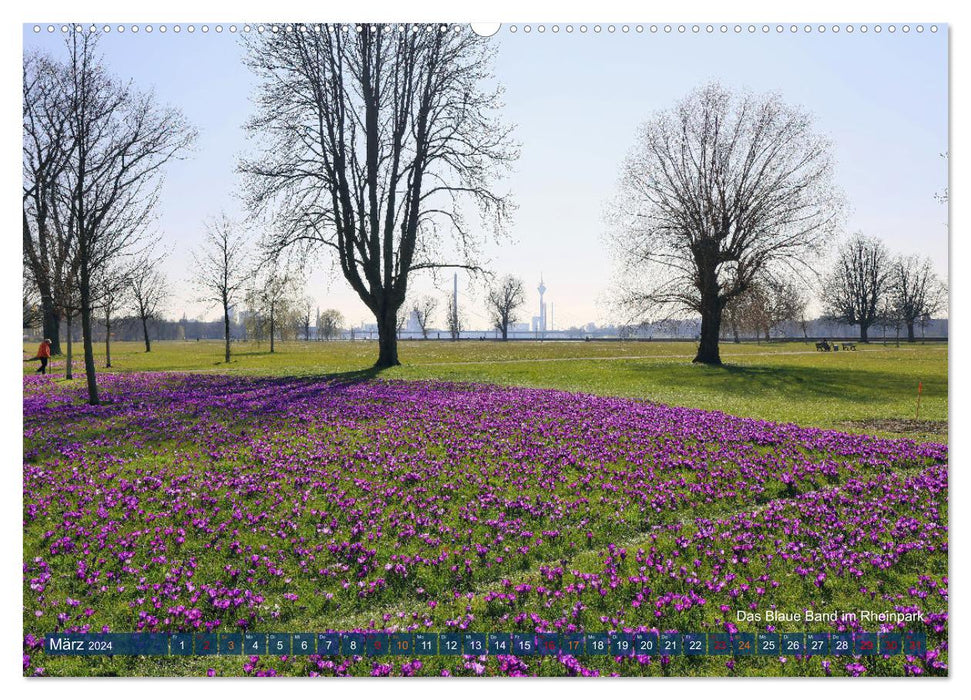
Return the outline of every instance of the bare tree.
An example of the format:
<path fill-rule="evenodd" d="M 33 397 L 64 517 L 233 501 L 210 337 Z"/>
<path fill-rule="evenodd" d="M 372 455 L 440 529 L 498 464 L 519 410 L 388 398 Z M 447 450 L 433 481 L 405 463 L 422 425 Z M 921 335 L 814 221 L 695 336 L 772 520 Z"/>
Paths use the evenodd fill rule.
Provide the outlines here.
<path fill-rule="evenodd" d="M 278 334 L 280 317 L 286 316 L 292 303 L 293 294 L 291 280 L 286 271 L 276 264 L 263 262 L 258 269 L 251 273 L 252 285 L 248 296 L 251 300 L 251 307 L 268 322 L 268 331 L 270 346 L 270 353 L 275 353 L 275 340 Z"/>
<path fill-rule="evenodd" d="M 831 183 L 833 164 L 828 141 L 813 131 L 811 117 L 801 109 L 786 104 L 776 95 L 735 95 L 715 83 L 695 91 L 670 110 L 659 113 L 639 129 L 636 144 L 623 165 L 619 196 L 610 211 L 613 247 L 621 267 L 620 303 L 631 315 L 668 314 L 672 308 L 701 315 L 700 343 L 694 362 L 720 365 L 719 338 L 723 309 L 733 298 L 745 292 L 766 270 L 778 274 L 812 274 L 808 264 L 838 227 L 842 202 Z"/>
<path fill-rule="evenodd" d="M 307 255 L 320 250 L 334 251 L 344 277 L 376 318 L 379 338 L 378 368 L 398 365 L 396 324 L 412 272 L 452 267 L 479 270 L 475 260 L 480 239 L 462 216 L 469 201 L 499 230 L 510 208 L 506 198 L 491 191 L 493 180 L 518 153 L 509 140 L 510 129 L 497 121 L 501 91 L 490 83 L 491 43 L 465 28 L 456 32 L 443 25 L 406 26 L 364 24 L 356 32 L 340 26 L 300 25 L 248 39 L 248 63 L 260 80 L 256 115 L 249 124 L 250 132 L 266 146 L 259 157 L 244 163 L 251 209 L 274 218 L 273 247 L 278 251 L 289 248 Z"/>
<path fill-rule="evenodd" d="M 883 330 L 883 338 L 886 342 L 887 330 L 893 330 L 895 335 L 895 342 L 899 348 L 900 332 L 903 321 L 900 308 L 891 297 L 886 297 L 881 300 L 880 305 L 877 311 L 877 315 L 873 325 Z"/>
<path fill-rule="evenodd" d="M 745 299 L 745 295 L 738 295 L 726 304 L 724 310 L 725 317 L 727 318 L 733 341 L 736 344 L 741 342 L 740 335 L 745 321 L 743 310 Z"/>
<path fill-rule="evenodd" d="M 881 308 L 888 291 L 891 262 L 886 248 L 880 240 L 858 233 L 840 248 L 835 268 L 824 286 L 823 299 L 829 314 L 838 321 L 852 325 L 859 325 L 861 342 L 868 342 L 868 329 L 879 320 Z"/>
<path fill-rule="evenodd" d="M 242 321 L 241 328 L 243 332 L 243 340 L 253 340 L 260 344 L 267 338 L 269 327 L 267 320 L 264 316 L 261 306 L 261 301 L 254 289 L 250 288 L 245 291 L 244 297 L 245 311 L 246 309 L 245 317 Z"/>
<path fill-rule="evenodd" d="M 490 319 L 493 325 L 501 334 L 503 340 L 508 340 L 508 328 L 510 324 L 517 322 L 517 310 L 525 303 L 525 292 L 522 280 L 508 274 L 489 290 L 486 300 L 486 304 Z"/>
<path fill-rule="evenodd" d="M 892 304 L 897 310 L 901 323 L 907 327 L 907 342 L 915 342 L 914 326 L 924 317 L 932 315 L 945 306 L 947 296 L 945 288 L 934 273 L 932 264 L 929 258 L 916 256 L 899 256 L 893 260 L 889 277 L 889 290 Z"/>
<path fill-rule="evenodd" d="M 23 311 L 22 320 L 24 329 L 33 329 L 43 325 L 43 314 L 36 287 L 28 277 L 24 276 L 22 280 L 22 289 Z"/>
<path fill-rule="evenodd" d="M 338 310 L 332 309 L 328 309 L 318 315 L 317 321 L 318 335 L 326 340 L 331 340 L 338 337 L 345 322 L 343 315 Z"/>
<path fill-rule="evenodd" d="M 805 317 L 806 309 L 809 303 L 809 294 L 803 291 L 802 285 L 787 279 L 775 279 L 770 281 L 770 292 L 773 300 L 771 317 L 772 329 L 779 329 L 783 335 L 788 334 L 789 330 L 797 327 Z"/>
<path fill-rule="evenodd" d="M 58 307 L 65 321 L 66 343 L 65 379 L 73 380 L 73 369 L 74 323 L 79 313 L 80 305 L 76 282 L 77 278 L 75 268 L 70 273 L 62 279 L 58 281 L 56 295 Z"/>
<path fill-rule="evenodd" d="M 237 230 L 236 224 L 223 213 L 216 219 L 206 224 L 206 239 L 201 249 L 192 253 L 195 270 L 194 282 L 200 295 L 199 301 L 219 305 L 223 312 L 225 345 L 225 362 L 229 363 L 231 358 L 230 341 L 230 310 L 237 302 L 248 280 L 248 268 L 245 236 Z"/>
<path fill-rule="evenodd" d="M 23 251 L 26 277 L 36 287 L 39 297 L 44 336 L 52 341 L 51 354 L 60 354 L 60 323 L 63 313 L 58 296 L 72 272 L 76 256 L 76 247 L 72 229 L 65 226 L 55 226 L 56 208 L 61 202 L 58 183 L 75 147 L 69 135 L 70 104 L 68 92 L 64 89 L 66 67 L 43 55 L 34 53 L 25 56 L 23 66 Z"/>
<path fill-rule="evenodd" d="M 772 302 L 768 287 L 757 279 L 749 287 L 746 291 L 732 298 L 725 306 L 724 313 L 728 320 L 735 342 L 739 342 L 739 335 L 744 334 L 748 337 L 763 338 L 768 339 L 772 322 Z"/>
<path fill-rule="evenodd" d="M 140 321 L 146 353 L 151 352 L 151 341 L 149 331 L 149 322 L 157 319 L 170 293 L 165 275 L 160 269 L 160 265 L 164 257 L 147 254 L 137 263 L 132 272 L 131 295 L 134 310 Z"/>
<path fill-rule="evenodd" d="M 92 304 L 102 312 L 105 329 L 105 346 L 106 368 L 112 368 L 111 355 L 111 342 L 112 320 L 119 309 L 127 304 L 131 290 L 132 269 L 126 266 L 115 264 L 98 268 L 95 276 L 92 280 Z"/>
<path fill-rule="evenodd" d="M 463 316 L 460 310 L 456 305 L 453 296 L 449 295 L 447 299 L 446 310 L 446 321 L 447 329 L 452 340 L 458 340 L 465 324 Z"/>
<path fill-rule="evenodd" d="M 309 296 L 304 296 L 297 305 L 298 317 L 304 340 L 311 341 L 311 326 L 314 320 L 314 316 L 315 300 Z"/>
<path fill-rule="evenodd" d="M 106 72 L 95 52 L 96 34 L 74 31 L 68 38 L 69 56 L 60 89 L 66 93 L 69 112 L 67 135 L 73 147 L 58 184 L 58 195 L 63 205 L 68 228 L 74 233 L 77 249 L 77 281 L 88 400 L 93 406 L 99 403 L 92 339 L 92 316 L 96 304 L 92 284 L 101 269 L 128 254 L 140 243 L 157 201 L 164 167 L 190 145 L 195 135 L 177 110 L 158 107 L 152 94 L 139 94 L 130 85 L 120 83 Z"/>
<path fill-rule="evenodd" d="M 277 327 L 278 337 L 280 341 L 296 341 L 301 338 L 305 329 L 304 318 L 300 309 L 300 302 L 292 296 L 285 299 L 283 303 L 277 310 Z"/>
<path fill-rule="evenodd" d="M 438 302 L 434 297 L 427 295 L 423 295 L 412 304 L 411 308 L 411 312 L 420 328 L 424 339 L 428 339 L 428 331 L 431 326 L 433 316 L 438 306 Z"/>

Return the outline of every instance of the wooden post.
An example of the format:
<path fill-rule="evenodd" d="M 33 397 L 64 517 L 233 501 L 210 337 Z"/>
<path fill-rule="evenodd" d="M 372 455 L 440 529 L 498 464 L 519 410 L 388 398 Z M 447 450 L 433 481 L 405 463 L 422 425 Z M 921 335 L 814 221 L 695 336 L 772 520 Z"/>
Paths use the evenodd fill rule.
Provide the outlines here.
<path fill-rule="evenodd" d="M 915 420 L 919 420 L 919 415 L 920 403 L 922 391 L 922 382 L 919 381 L 918 388 L 917 403 L 916 416 Z"/>

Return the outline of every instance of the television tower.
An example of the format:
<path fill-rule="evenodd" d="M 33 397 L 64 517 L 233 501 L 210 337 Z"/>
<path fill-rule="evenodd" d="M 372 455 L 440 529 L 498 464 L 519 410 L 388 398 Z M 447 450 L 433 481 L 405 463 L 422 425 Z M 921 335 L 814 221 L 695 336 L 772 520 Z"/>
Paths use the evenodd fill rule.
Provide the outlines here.
<path fill-rule="evenodd" d="M 538 288 L 537 288 L 540 296 L 539 309 L 539 329 L 541 332 L 545 332 L 547 328 L 546 306 L 543 298 L 546 290 L 547 289 L 545 285 L 541 273 L 541 280 Z"/>

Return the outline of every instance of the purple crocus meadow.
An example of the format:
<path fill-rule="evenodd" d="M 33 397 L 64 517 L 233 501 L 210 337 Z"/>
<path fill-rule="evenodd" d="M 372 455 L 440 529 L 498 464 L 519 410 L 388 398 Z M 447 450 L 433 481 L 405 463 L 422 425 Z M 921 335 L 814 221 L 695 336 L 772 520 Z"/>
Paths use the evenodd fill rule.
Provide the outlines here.
<path fill-rule="evenodd" d="M 81 389 L 30 376 L 24 379 L 24 674 L 221 675 L 939 675 L 947 671 L 947 448 L 943 445 L 839 433 L 632 400 L 545 390 L 437 383 L 309 378 L 267 378 L 145 373 L 103 376 L 104 406 L 86 406 Z M 928 653 L 918 656 L 744 658 L 686 657 L 399 657 L 75 658 L 45 656 L 41 637 L 51 631 L 264 631 L 323 632 L 328 630 L 601 632 L 606 631 L 758 632 L 771 631 L 920 631 L 928 635 Z M 741 613 L 802 613 L 867 610 L 919 614 L 921 622 L 839 620 L 810 624 L 746 619 Z"/>

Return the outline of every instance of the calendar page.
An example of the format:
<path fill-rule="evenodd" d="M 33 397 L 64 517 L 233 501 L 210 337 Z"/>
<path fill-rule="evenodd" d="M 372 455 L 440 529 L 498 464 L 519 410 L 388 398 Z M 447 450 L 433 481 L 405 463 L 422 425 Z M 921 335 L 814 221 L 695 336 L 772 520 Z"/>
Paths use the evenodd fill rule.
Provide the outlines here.
<path fill-rule="evenodd" d="M 244 22 L 28 22 L 22 26 L 23 336 L 23 677 L 935 677 L 948 675 L 949 25 L 930 22 L 670 23 Z"/>

